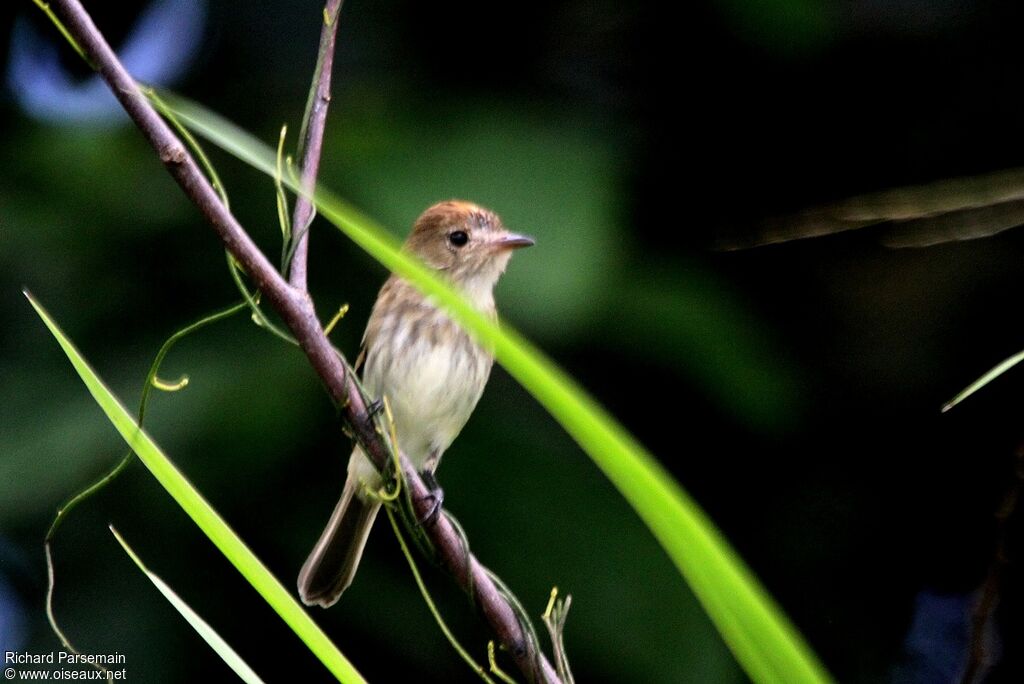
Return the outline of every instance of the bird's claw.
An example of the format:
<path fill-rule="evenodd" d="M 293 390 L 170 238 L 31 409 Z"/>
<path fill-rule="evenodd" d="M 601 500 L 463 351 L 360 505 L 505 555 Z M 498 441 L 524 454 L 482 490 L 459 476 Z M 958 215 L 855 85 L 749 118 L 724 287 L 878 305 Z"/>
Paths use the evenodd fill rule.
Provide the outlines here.
<path fill-rule="evenodd" d="M 437 481 L 433 471 L 425 470 L 420 474 L 429 492 L 420 500 L 425 500 L 430 502 L 430 508 L 428 512 L 417 519 L 417 523 L 421 526 L 433 525 L 437 520 L 443 508 L 444 494 L 443 490 Z"/>
<path fill-rule="evenodd" d="M 370 402 L 370 403 L 367 407 L 368 418 L 372 419 L 378 414 L 380 413 L 384 406 L 383 398 L 379 398 Z"/>

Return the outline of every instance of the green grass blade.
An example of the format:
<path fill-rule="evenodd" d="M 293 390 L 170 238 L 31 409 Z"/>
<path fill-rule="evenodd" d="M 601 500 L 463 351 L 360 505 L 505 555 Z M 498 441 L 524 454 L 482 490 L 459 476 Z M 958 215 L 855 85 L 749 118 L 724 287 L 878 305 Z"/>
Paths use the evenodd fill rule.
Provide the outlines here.
<path fill-rule="evenodd" d="M 959 393 L 942 407 L 941 411 L 944 412 L 948 411 L 961 402 L 978 391 L 1004 373 L 1024 360 L 1024 350 L 1006 359 L 995 366 L 980 377 Z"/>
<path fill-rule="evenodd" d="M 290 594 L 241 540 L 144 431 L 137 424 L 133 416 L 103 383 L 41 305 L 26 292 L 26 296 L 62 348 L 94 399 L 123 438 L 160 483 L 205 534 L 338 680 L 347 684 L 365 682 L 357 670 L 333 644 Z"/>
<path fill-rule="evenodd" d="M 172 605 L 189 623 L 194 629 L 241 679 L 248 684 L 264 684 L 263 681 L 226 641 L 164 582 L 160 577 L 150 571 L 138 556 L 116 530 L 110 525 L 111 532 L 131 559 Z"/>
<path fill-rule="evenodd" d="M 654 457 L 563 372 L 509 326 L 500 328 L 478 312 L 441 279 L 400 249 L 396 239 L 376 223 L 320 185 L 312 198 L 321 214 L 388 269 L 403 276 L 448 309 L 451 315 L 483 344 L 492 348 L 499 363 L 549 411 L 609 478 L 645 522 L 694 591 L 735 656 L 754 682 L 830 682 L 830 677 L 794 627 L 705 514 Z M 181 98 L 161 94 L 180 120 L 198 133 L 273 178 L 276 158 L 270 148 L 219 116 Z M 297 194 L 303 191 L 285 175 L 285 180 Z"/>

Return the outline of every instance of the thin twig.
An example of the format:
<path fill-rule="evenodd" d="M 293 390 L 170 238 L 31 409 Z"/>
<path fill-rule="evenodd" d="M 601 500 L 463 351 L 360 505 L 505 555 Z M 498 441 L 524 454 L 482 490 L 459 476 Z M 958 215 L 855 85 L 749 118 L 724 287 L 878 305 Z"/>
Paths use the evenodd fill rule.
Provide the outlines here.
<path fill-rule="evenodd" d="M 331 81 L 338 22 L 343 0 L 327 0 L 323 10 L 323 18 L 317 62 L 300 131 L 301 185 L 305 192 L 298 194 L 294 208 L 292 223 L 295 248 L 290 260 L 289 281 L 292 286 L 303 291 L 307 290 L 307 265 L 309 226 L 314 217 L 313 206 L 309 198 L 315 185 L 320 163 L 327 113 L 331 98 Z"/>
<path fill-rule="evenodd" d="M 379 470 L 386 470 L 392 457 L 389 442 L 376 417 L 372 416 L 349 365 L 325 336 L 308 293 L 287 283 L 224 205 L 188 151 L 146 99 L 78 0 L 53 0 L 55 13 L 155 150 L 168 171 L 214 229 L 227 248 L 280 315 L 342 413 L 354 437 Z M 465 551 L 461 539 L 445 516 L 437 515 L 434 524 L 424 526 L 442 564 L 465 591 L 471 588 L 482 613 L 528 682 L 560 683 L 556 671 L 525 634 L 516 613 L 482 564 Z M 433 500 L 424 482 L 405 456 L 400 457 L 406 484 L 421 519 L 427 519 L 433 512 Z"/>

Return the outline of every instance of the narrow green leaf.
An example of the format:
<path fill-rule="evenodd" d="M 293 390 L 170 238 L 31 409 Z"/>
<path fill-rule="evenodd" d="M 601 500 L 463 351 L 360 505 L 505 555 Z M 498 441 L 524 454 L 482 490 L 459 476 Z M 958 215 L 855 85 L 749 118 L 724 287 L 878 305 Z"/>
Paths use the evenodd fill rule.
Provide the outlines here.
<path fill-rule="evenodd" d="M 1001 362 L 980 377 L 959 393 L 942 407 L 941 411 L 946 412 L 981 389 L 986 385 L 1024 360 L 1024 351 L 1021 351 Z"/>
<path fill-rule="evenodd" d="M 226 641 L 164 582 L 160 577 L 150 571 L 114 527 L 110 526 L 110 530 L 130 558 L 180 614 L 186 619 L 193 628 L 243 681 L 249 684 L 263 684 L 263 681 Z"/>
<path fill-rule="evenodd" d="M 320 629 L 291 595 L 252 552 L 135 421 L 132 415 L 103 383 L 41 305 L 26 290 L 25 295 L 58 342 L 95 400 L 113 425 L 158 481 L 215 545 L 339 681 L 356 683 L 365 681 L 354 667 Z"/>
<path fill-rule="evenodd" d="M 388 269 L 407 279 L 436 300 L 481 343 L 492 348 L 499 363 L 551 413 L 615 485 L 653 533 L 691 587 L 748 675 L 756 682 L 827 682 L 831 679 L 792 624 L 693 499 L 674 480 L 662 465 L 574 382 L 537 349 L 507 325 L 497 326 L 476 310 L 439 277 L 401 249 L 395 238 L 366 216 L 319 184 L 311 198 L 322 215 Z M 180 120 L 204 137 L 273 178 L 275 173 L 275 155 L 267 146 L 223 118 L 179 97 L 161 94 Z M 284 180 L 297 194 L 304 191 L 285 174 Z"/>

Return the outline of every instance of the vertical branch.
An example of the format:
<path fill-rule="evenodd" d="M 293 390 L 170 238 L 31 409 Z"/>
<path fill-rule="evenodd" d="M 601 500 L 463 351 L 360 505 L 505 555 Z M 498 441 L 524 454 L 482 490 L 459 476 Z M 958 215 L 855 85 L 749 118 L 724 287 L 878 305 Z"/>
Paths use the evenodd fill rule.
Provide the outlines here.
<path fill-rule="evenodd" d="M 327 114 L 330 102 L 331 81 L 338 23 L 343 0 L 327 0 L 323 10 L 323 22 L 317 60 L 300 131 L 301 184 L 305 192 L 297 195 L 292 222 L 295 245 L 290 264 L 289 281 L 292 287 L 303 291 L 307 290 L 307 266 L 309 227 L 314 217 L 312 204 L 309 198 L 315 185 L 320 163 Z"/>

